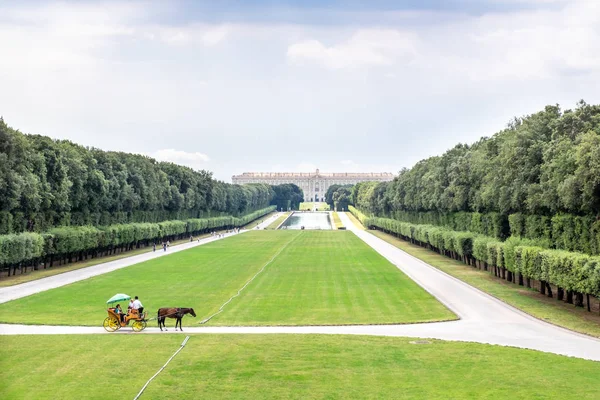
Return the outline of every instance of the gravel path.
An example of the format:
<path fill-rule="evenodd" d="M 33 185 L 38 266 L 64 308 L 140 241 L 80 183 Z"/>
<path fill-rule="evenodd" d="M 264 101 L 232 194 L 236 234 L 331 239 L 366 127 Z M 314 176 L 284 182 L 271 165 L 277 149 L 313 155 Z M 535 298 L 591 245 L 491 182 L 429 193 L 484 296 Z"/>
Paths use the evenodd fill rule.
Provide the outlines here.
<path fill-rule="evenodd" d="M 600 340 L 555 326 L 536 319 L 411 256 L 399 249 L 365 231 L 357 229 L 344 213 L 339 213 L 340 217 L 345 226 L 371 247 L 390 261 L 459 316 L 461 320 L 448 322 L 399 325 L 322 326 L 270 327 L 187 327 L 184 333 L 220 333 L 265 334 L 285 333 L 292 334 L 342 334 L 417 337 L 483 343 L 517 347 L 600 361 Z M 84 334 L 107 333 L 101 327 L 38 326 L 0 324 L 0 334 Z M 153 334 L 161 333 L 158 328 L 146 328 L 145 333 Z M 131 330 L 125 329 L 120 333 L 127 334 L 134 334 Z M 176 333 L 172 329 L 167 333 Z"/>

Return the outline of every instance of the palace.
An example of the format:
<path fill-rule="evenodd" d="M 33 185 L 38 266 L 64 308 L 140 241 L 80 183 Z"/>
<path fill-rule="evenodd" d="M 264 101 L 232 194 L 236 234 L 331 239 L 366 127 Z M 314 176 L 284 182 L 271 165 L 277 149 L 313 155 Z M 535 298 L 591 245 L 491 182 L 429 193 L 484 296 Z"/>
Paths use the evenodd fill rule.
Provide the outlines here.
<path fill-rule="evenodd" d="M 390 173 L 321 173 L 318 168 L 314 173 L 274 173 L 252 172 L 246 172 L 240 175 L 233 175 L 232 180 L 233 184 L 265 183 L 275 185 L 290 183 L 299 186 L 303 191 L 305 201 L 324 201 L 325 194 L 330 186 L 335 184 L 344 185 L 355 184 L 360 182 L 373 181 L 381 182 L 393 180 L 394 175 Z"/>

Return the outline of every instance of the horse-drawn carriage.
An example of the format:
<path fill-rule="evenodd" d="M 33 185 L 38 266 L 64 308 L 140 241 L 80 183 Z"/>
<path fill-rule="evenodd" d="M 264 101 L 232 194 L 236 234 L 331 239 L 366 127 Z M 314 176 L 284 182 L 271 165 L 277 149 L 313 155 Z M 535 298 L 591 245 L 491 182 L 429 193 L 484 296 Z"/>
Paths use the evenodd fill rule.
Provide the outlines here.
<path fill-rule="evenodd" d="M 130 301 L 131 297 L 125 294 L 117 294 L 107 301 L 108 308 L 107 311 L 108 315 L 103 324 L 104 329 L 109 332 L 113 332 L 121 328 L 129 325 L 130 321 L 132 329 L 137 332 L 144 330 L 146 327 L 146 313 L 138 313 L 139 310 L 129 309 L 127 313 L 118 313 L 114 307 L 115 303 Z"/>

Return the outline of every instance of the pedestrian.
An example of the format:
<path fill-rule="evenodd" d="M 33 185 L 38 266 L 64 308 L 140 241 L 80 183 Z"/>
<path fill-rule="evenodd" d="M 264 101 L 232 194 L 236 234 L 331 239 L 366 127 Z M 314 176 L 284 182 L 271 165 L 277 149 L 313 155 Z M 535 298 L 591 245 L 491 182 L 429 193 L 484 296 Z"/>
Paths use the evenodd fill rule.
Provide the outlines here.
<path fill-rule="evenodd" d="M 166 242 L 163 242 L 163 249 L 165 253 L 167 250 L 167 246 Z"/>
<path fill-rule="evenodd" d="M 190 242 L 193 242 L 193 236 L 190 236 Z"/>
<path fill-rule="evenodd" d="M 167 247 L 170 247 L 170 242 L 171 241 L 167 240 Z"/>
<path fill-rule="evenodd" d="M 157 251 L 156 250 L 156 243 L 153 243 L 153 252 Z"/>

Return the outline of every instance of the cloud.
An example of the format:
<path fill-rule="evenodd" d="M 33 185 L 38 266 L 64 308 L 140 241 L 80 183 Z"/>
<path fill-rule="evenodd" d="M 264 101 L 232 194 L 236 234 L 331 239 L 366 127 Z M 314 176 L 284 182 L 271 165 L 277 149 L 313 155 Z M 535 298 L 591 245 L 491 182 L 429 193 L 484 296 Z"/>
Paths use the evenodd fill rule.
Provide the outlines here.
<path fill-rule="evenodd" d="M 330 69 L 354 68 L 376 66 L 388 66 L 400 61 L 409 62 L 414 55 L 417 36 L 413 33 L 389 29 L 362 29 L 355 32 L 347 41 L 327 47 L 319 41 L 314 39 L 300 41 L 289 46 L 287 50 L 287 57 L 293 63 L 301 64 L 305 62 L 317 64 Z"/>
<path fill-rule="evenodd" d="M 227 36 L 229 32 L 229 27 L 225 25 L 221 25 L 207 30 L 207 31 L 202 34 L 202 42 L 207 46 L 214 46 L 223 41 Z"/>
<path fill-rule="evenodd" d="M 205 154 L 198 152 L 189 152 L 172 149 L 160 149 L 147 155 L 160 161 L 170 162 L 190 167 L 197 170 L 206 168 L 206 163 L 210 162 L 210 158 Z"/>

